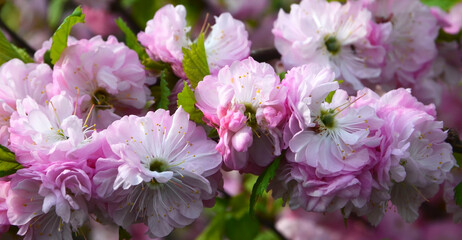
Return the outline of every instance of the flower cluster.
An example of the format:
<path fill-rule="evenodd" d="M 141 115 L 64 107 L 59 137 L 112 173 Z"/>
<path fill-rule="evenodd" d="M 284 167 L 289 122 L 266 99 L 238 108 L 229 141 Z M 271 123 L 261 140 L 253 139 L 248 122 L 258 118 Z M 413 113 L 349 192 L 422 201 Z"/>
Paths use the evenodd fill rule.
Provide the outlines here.
<path fill-rule="evenodd" d="M 99 36 L 88 40 L 71 40 L 52 69 L 46 64 L 24 63 L 16 58 L 2 65 L 0 79 L 4 87 L 0 92 L 2 120 L 2 143 L 15 153 L 16 161 L 24 167 L 2 182 L 2 230 L 7 230 L 9 224 L 18 226 L 25 239 L 68 239 L 91 218 L 114 222 L 126 228 L 135 223 L 143 223 L 149 226 L 148 234 L 152 237 L 161 237 L 170 233 L 174 227 L 181 227 L 190 223 L 199 216 L 204 205 L 215 197 L 222 158 L 216 149 L 216 143 L 208 139 L 204 130 L 190 121 L 187 113 L 180 107 L 173 115 L 162 109 L 144 114 L 142 110 L 150 96 L 147 86 L 148 77 L 135 52 L 111 36 L 105 41 Z"/>
<path fill-rule="evenodd" d="M 345 80 L 355 90 L 360 90 L 363 86 L 378 83 L 391 87 L 413 87 L 427 68 L 430 62 L 436 57 L 436 46 L 434 41 L 439 31 L 436 19 L 427 7 L 417 0 L 390 1 L 384 0 L 376 0 L 348 1 L 343 5 L 337 2 L 328 2 L 324 0 L 303 0 L 299 5 L 293 4 L 289 14 L 281 10 L 274 25 L 275 46 L 282 55 L 282 60 L 287 69 L 311 62 L 318 62 L 333 69 L 337 78 Z"/>
<path fill-rule="evenodd" d="M 47 59 L 53 49 L 52 38 L 36 51 L 34 64 L 12 58 L 0 66 L 0 153 L 15 160 L 8 160 L 12 174 L 2 170 L 0 181 L 0 233 L 7 231 L 10 225 L 19 227 L 17 234 L 27 239 L 69 239 L 91 220 L 127 229 L 140 225 L 149 238 L 165 237 L 176 228 L 183 228 L 198 219 L 204 207 L 212 207 L 221 191 L 234 196 L 239 189 L 226 180 L 236 177 L 237 171 L 225 174 L 223 187 L 222 171 L 237 170 L 241 173 L 263 174 L 264 180 L 275 198 L 282 198 L 291 208 L 323 213 L 341 211 L 344 217 L 354 214 L 367 217 L 371 224 L 377 225 L 392 207 L 406 222 L 418 219 L 420 205 L 437 193 L 442 183 L 446 182 L 445 196 L 449 202 L 455 197 L 452 190 L 461 178 L 451 147 L 436 108 L 444 99 L 436 93 L 428 94 L 435 84 L 435 80 L 459 84 L 462 60 L 448 57 L 450 51 L 460 51 L 458 43 L 434 44 L 439 30 L 449 22 L 443 13 L 428 8 L 417 0 L 364 0 L 340 2 L 321 0 L 302 0 L 300 4 L 293 4 L 289 13 L 280 10 L 272 31 L 286 73 L 280 74 L 268 63 L 259 62 L 250 56 L 251 43 L 245 24 L 226 13 L 219 15 L 211 27 L 205 22 L 200 34 L 204 34 L 206 40 L 194 42 L 190 37 L 191 27 L 187 25 L 185 6 L 167 5 L 159 9 L 141 32 L 127 36 L 127 46 L 110 35 L 106 40 L 101 36 L 78 40 L 69 36 L 58 60 L 52 64 Z M 461 210 L 451 201 L 447 208 L 460 220 Z M 206 74 L 185 64 L 187 58 L 199 69 L 208 69 Z"/>
<path fill-rule="evenodd" d="M 386 211 L 390 200 L 397 208 L 400 215 L 407 221 L 415 221 L 418 216 L 418 209 L 422 202 L 436 194 L 441 183 L 446 180 L 449 172 L 455 164 L 452 154 L 452 147 L 444 141 L 448 134 L 442 130 L 442 122 L 436 121 L 434 106 L 421 104 L 406 89 L 397 89 L 380 96 L 366 88 L 357 92 L 357 96 L 349 96 L 343 89 L 336 90 L 331 99 L 326 98 L 331 91 L 339 87 L 334 80 L 335 73 L 330 69 L 314 63 L 291 69 L 282 83 L 288 87 L 288 104 L 291 114 L 284 130 L 284 143 L 288 148 L 285 165 L 279 170 L 272 187 L 274 196 L 284 198 L 292 208 L 303 208 L 308 211 L 329 212 L 343 209 L 345 215 L 354 212 L 359 215 L 366 215 L 372 224 L 378 224 Z"/>

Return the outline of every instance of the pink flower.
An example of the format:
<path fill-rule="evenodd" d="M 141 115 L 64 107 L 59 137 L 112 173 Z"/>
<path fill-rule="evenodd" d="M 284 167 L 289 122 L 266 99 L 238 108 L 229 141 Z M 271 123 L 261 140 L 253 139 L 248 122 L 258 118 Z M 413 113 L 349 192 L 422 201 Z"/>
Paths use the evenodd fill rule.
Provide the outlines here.
<path fill-rule="evenodd" d="M 138 38 L 142 45 L 146 47 L 151 58 L 155 60 L 170 63 L 176 75 L 182 78 L 187 78 L 182 67 L 183 55 L 182 48 L 189 48 L 191 41 L 188 36 L 191 27 L 186 27 L 186 8 L 182 5 L 174 6 L 170 4 L 158 10 L 152 20 L 148 21 L 145 32 L 139 32 Z M 235 19 L 228 13 L 223 13 L 219 17 L 215 17 L 216 22 L 212 27 L 212 31 L 206 39 L 204 45 L 211 74 L 216 74 L 220 68 L 233 62 L 241 60 L 248 57 L 250 53 L 250 42 L 248 39 L 248 34 L 243 23 Z"/>
<path fill-rule="evenodd" d="M 82 10 L 85 15 L 85 24 L 93 33 L 98 35 L 107 36 L 111 34 L 115 34 L 121 30 L 118 27 L 115 22 L 115 16 L 108 11 L 103 9 L 93 8 L 85 5 Z"/>
<path fill-rule="evenodd" d="M 182 69 L 183 56 L 182 49 L 184 47 L 188 47 L 191 42 L 187 35 L 190 29 L 186 24 L 186 8 L 182 5 L 178 5 L 175 7 L 169 3 L 157 11 L 153 19 L 148 21 L 145 31 L 138 34 L 138 38 L 141 44 L 147 48 L 147 51 L 151 58 L 172 64 L 173 69 L 177 75 L 185 79 L 186 77 Z"/>
<path fill-rule="evenodd" d="M 57 95 L 50 100 L 47 106 L 38 105 L 31 97 L 18 102 L 18 111 L 13 113 L 10 123 L 11 143 L 12 150 L 16 153 L 17 161 L 26 166 L 34 165 L 40 162 L 58 161 L 72 157 L 82 159 L 87 158 L 99 148 L 99 144 L 90 134 L 94 126 L 89 127 L 83 124 L 83 120 L 73 114 L 74 110 L 73 102 L 66 95 Z"/>
<path fill-rule="evenodd" d="M 290 13 L 286 14 L 281 9 L 274 25 L 273 32 L 275 39 L 275 46 L 281 54 L 283 63 L 287 69 L 312 62 L 316 62 L 323 65 L 332 67 L 337 77 L 346 80 L 355 90 L 359 90 L 363 86 L 359 79 L 371 78 L 380 76 L 380 69 L 376 64 L 381 62 L 384 56 L 384 51 L 376 51 L 371 45 L 367 38 L 370 29 L 369 22 L 371 18 L 371 14 L 359 4 L 348 1 L 344 6 L 337 2 L 328 2 L 324 0 L 303 0 L 300 5 L 292 4 Z"/>
<path fill-rule="evenodd" d="M 375 80 L 392 88 L 397 86 L 408 87 L 413 86 L 416 82 L 418 72 L 423 70 L 426 66 L 426 64 L 434 59 L 437 53 L 435 43 L 439 28 L 435 17 L 431 14 L 430 9 L 417 0 L 408 0 L 396 1 L 376 0 L 366 5 L 372 13 L 373 20 L 380 25 L 391 25 L 391 30 L 387 39 L 382 40 L 384 46 L 387 51 L 385 62 L 380 77 Z M 382 28 L 388 32 L 389 28 Z"/>
<path fill-rule="evenodd" d="M 71 239 L 71 231 L 76 231 L 86 220 L 88 216 L 86 201 L 90 200 L 91 194 L 91 171 L 86 165 L 85 161 L 78 162 L 60 162 L 54 163 L 45 168 L 41 167 L 33 169 L 29 168 L 19 170 L 13 177 L 11 181 L 11 189 L 8 195 L 7 201 L 8 209 L 8 218 L 11 224 L 19 227 L 18 235 L 25 236 L 25 239 L 35 239 L 55 237 L 57 239 Z"/>
<path fill-rule="evenodd" d="M 193 222 L 201 213 L 203 206 L 202 200 L 210 199 L 215 196 L 216 186 L 212 181 L 212 177 L 219 169 L 221 165 L 221 156 L 215 149 L 216 143 L 208 139 L 204 130 L 188 120 L 188 114 L 180 107 L 172 117 L 164 109 L 148 113 L 146 117 L 126 116 L 110 125 L 105 134 L 109 147 L 113 152 L 113 156 L 106 159 L 101 159 L 96 162 L 96 172 L 94 180 L 98 186 L 95 193 L 105 201 L 109 202 L 109 212 L 115 222 L 127 229 L 134 223 L 143 223 L 149 227 L 148 233 L 150 237 L 162 237 L 168 235 L 174 228 L 183 227 Z"/>
<path fill-rule="evenodd" d="M 348 203 L 352 203 L 356 207 L 363 207 L 369 199 L 371 191 L 372 175 L 367 169 L 346 174 L 332 174 L 331 176 L 319 177 L 316 173 L 317 169 L 310 166 L 304 163 L 298 163 L 294 161 L 293 154 L 287 154 L 287 162 L 283 162 L 278 171 L 274 180 L 270 185 L 270 188 L 273 192 L 273 197 L 277 198 L 281 198 L 288 203 L 291 209 L 302 208 L 307 211 L 322 212 L 330 212 L 337 211 L 345 207 Z"/>
<path fill-rule="evenodd" d="M 291 151 L 295 153 L 294 160 L 297 162 L 301 162 L 315 168 L 317 176 L 329 176 L 333 174 L 358 171 L 374 162 L 371 158 L 374 154 L 373 148 L 378 146 L 380 140 L 374 136 L 383 123 L 377 116 L 374 109 L 368 106 L 354 107 L 354 101 L 347 99 L 347 94 L 342 90 L 337 90 L 333 96 L 331 104 L 326 102 L 311 105 L 311 123 L 308 128 L 304 129 L 293 136 L 288 143 Z M 361 97 L 358 92 L 358 99 Z"/>
<path fill-rule="evenodd" d="M 90 124 L 96 124 L 97 129 L 106 127 L 113 121 L 120 118 L 120 115 L 126 114 L 126 111 L 132 109 L 142 109 L 145 105 L 149 95 L 149 89 L 145 86 L 146 80 L 146 74 L 144 68 L 141 64 L 135 51 L 130 49 L 122 43 L 119 43 L 115 37 L 109 36 L 108 41 L 103 41 L 99 35 L 89 40 L 80 40 L 76 43 L 66 48 L 63 52 L 58 62 L 54 66 L 52 91 L 48 91 L 56 95 L 63 91 L 67 92 L 70 96 L 77 100 L 80 108 L 77 115 L 83 118 L 90 115 Z"/>
<path fill-rule="evenodd" d="M 239 20 L 235 20 L 229 13 L 224 13 L 215 18 L 216 23 L 212 26 L 212 30 L 205 41 L 204 46 L 205 46 L 210 72 L 213 75 L 217 74 L 220 69 L 225 66 L 231 64 L 235 61 L 239 61 L 249 57 L 251 43 L 248 39 L 248 34 L 243 23 Z"/>
<path fill-rule="evenodd" d="M 230 169 L 250 171 L 258 171 L 269 164 L 275 156 L 280 155 L 281 145 L 280 141 L 282 126 L 286 117 L 285 101 L 286 93 L 285 87 L 280 84 L 280 80 L 270 65 L 256 62 L 251 58 L 238 62 L 234 62 L 231 66 L 227 66 L 221 69 L 217 76 L 208 75 L 198 85 L 195 92 L 198 107 L 204 113 L 204 117 L 210 125 L 217 128 L 220 137 L 220 141 L 217 147 L 224 157 L 224 164 Z"/>
<path fill-rule="evenodd" d="M 290 111 L 290 116 L 288 122 L 285 126 L 283 135 L 284 139 L 284 146 L 288 148 L 289 141 L 295 134 L 312 125 L 311 110 L 311 105 L 318 105 L 325 100 L 327 96 L 331 91 L 335 91 L 339 87 L 338 82 L 334 81 L 335 73 L 330 68 L 313 63 L 311 64 L 303 65 L 300 67 L 295 67 L 288 71 L 285 77 L 282 81 L 282 84 L 287 87 L 288 91 L 287 96 L 287 104 Z"/>
<path fill-rule="evenodd" d="M 52 38 L 50 38 L 42 43 L 41 48 L 37 50 L 34 54 L 34 58 L 35 62 L 39 63 L 43 63 L 45 62 L 44 57 L 47 51 L 51 49 L 52 43 Z M 75 38 L 69 35 L 67 43 L 68 46 L 73 45 L 79 41 Z"/>
<path fill-rule="evenodd" d="M 438 20 L 439 26 L 440 24 L 444 31 L 450 34 L 457 34 L 460 30 L 462 27 L 462 4 L 460 3 L 459 3 L 453 6 L 452 6 L 449 12 L 449 13 L 444 12 L 443 10 L 437 7 L 433 7 L 431 8 L 431 12 L 435 17 Z"/>
<path fill-rule="evenodd" d="M 10 182 L 0 181 L 0 234 L 7 232 L 10 226 L 10 223 L 8 219 L 7 214 L 8 207 L 6 201 L 10 187 Z"/>
<path fill-rule="evenodd" d="M 383 137 L 380 144 L 379 161 L 374 170 L 376 177 L 373 192 L 375 198 L 366 208 L 355 211 L 362 215 L 366 215 L 374 224 L 378 223 L 385 213 L 387 203 L 390 199 L 406 222 L 411 222 L 417 219 L 419 206 L 427 199 L 435 195 L 441 183 L 446 179 L 449 172 L 455 163 L 450 145 L 444 142 L 447 136 L 446 132 L 442 131 L 442 122 L 435 121 L 435 110 L 433 105 L 425 105 L 419 102 L 406 89 L 398 89 L 389 92 L 376 100 L 375 108 L 379 117 L 384 123 L 380 130 Z"/>
<path fill-rule="evenodd" d="M 0 68 L 0 95 L 0 144 L 5 146 L 8 144 L 9 134 L 7 130 L 11 115 L 16 109 L 16 101 L 21 100 L 28 97 L 33 99 L 41 104 L 47 100 L 46 86 L 52 82 L 52 71 L 48 65 L 44 64 L 38 64 L 30 63 L 26 64 L 17 59 L 13 59 L 3 64 Z"/>

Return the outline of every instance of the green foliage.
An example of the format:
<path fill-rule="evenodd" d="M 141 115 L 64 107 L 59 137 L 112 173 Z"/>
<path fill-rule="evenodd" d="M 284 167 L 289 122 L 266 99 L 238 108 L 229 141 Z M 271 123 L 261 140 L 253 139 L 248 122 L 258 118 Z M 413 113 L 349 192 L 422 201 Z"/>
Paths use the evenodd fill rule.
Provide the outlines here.
<path fill-rule="evenodd" d="M 68 1 L 66 0 L 51 0 L 51 2 L 48 7 L 48 13 L 47 18 L 49 25 L 53 28 L 57 27 L 62 16 L 65 3 Z"/>
<path fill-rule="evenodd" d="M 8 176 L 9 175 L 14 173 L 19 169 L 23 168 L 22 167 L 15 159 L 15 154 L 12 152 L 7 148 L 1 145 L 0 146 L 0 177 Z"/>
<path fill-rule="evenodd" d="M 160 97 L 157 101 L 156 99 L 156 108 L 161 108 L 167 110 L 168 110 L 169 100 L 168 98 L 171 92 L 168 86 L 168 79 L 171 79 L 173 74 L 168 69 L 164 69 L 161 73 L 160 84 Z"/>
<path fill-rule="evenodd" d="M 195 97 L 194 93 L 188 85 L 186 81 L 184 81 L 184 87 L 182 91 L 178 95 L 177 105 L 179 106 L 181 105 L 182 106 L 184 111 L 190 114 L 190 120 L 200 124 L 204 122 L 202 121 L 203 113 L 195 107 L 196 100 Z"/>
<path fill-rule="evenodd" d="M 333 97 L 335 93 L 335 91 L 331 91 L 327 96 L 325 99 L 325 102 L 330 103 L 332 102 Z M 338 80 L 339 85 L 340 84 L 344 82 L 343 80 Z"/>
<path fill-rule="evenodd" d="M 460 207 L 462 207 L 462 182 L 460 182 L 454 189 L 454 197 L 456 204 Z"/>
<path fill-rule="evenodd" d="M 249 211 L 252 216 L 254 212 L 255 205 L 259 197 L 263 196 L 263 195 L 268 187 L 270 181 L 274 178 L 276 171 L 278 168 L 282 158 L 283 158 L 284 154 L 282 154 L 282 155 L 276 158 L 275 159 L 264 171 L 258 178 L 252 189 L 252 194 L 250 198 L 250 202 Z"/>
<path fill-rule="evenodd" d="M 428 6 L 435 6 L 439 7 L 445 11 L 449 11 L 451 7 L 459 2 L 462 2 L 461 0 L 421 0 L 422 3 Z"/>
<path fill-rule="evenodd" d="M 215 215 L 212 220 L 208 225 L 196 239 L 197 240 L 221 239 L 222 239 L 224 233 L 225 223 L 225 210 L 218 201 L 213 209 L 216 213 L 216 217 Z"/>
<path fill-rule="evenodd" d="M 274 232 L 269 230 L 264 230 L 266 231 L 261 231 L 255 238 L 254 240 L 279 240 L 280 238 Z"/>
<path fill-rule="evenodd" d="M 206 76 L 210 74 L 204 44 L 204 33 L 201 33 L 198 38 L 197 41 L 190 46 L 191 49 L 183 48 L 184 59 L 182 63 L 183 65 L 183 69 L 188 79 L 190 80 L 192 88 L 195 89 L 199 81 L 201 81 Z"/>
<path fill-rule="evenodd" d="M 123 5 L 129 6 L 132 10 L 132 14 L 131 15 L 138 26 L 142 28 L 143 29 L 145 29 L 147 21 L 151 20 L 153 17 L 156 11 L 166 4 L 168 4 L 164 1 L 142 0 L 133 0 L 129 1 L 124 1 L 127 2 Z"/>
<path fill-rule="evenodd" d="M 13 49 L 17 52 L 20 57 L 18 58 L 20 59 L 24 62 L 26 63 L 30 63 L 34 62 L 34 61 L 25 50 L 16 46 L 12 44 Z"/>
<path fill-rule="evenodd" d="M 462 168 L 462 154 L 460 153 L 454 152 L 453 155 L 456 160 L 457 164 L 459 167 L 460 168 Z"/>
<path fill-rule="evenodd" d="M 144 48 L 138 41 L 136 36 L 133 32 L 123 20 L 123 19 L 119 17 L 116 21 L 115 21 L 118 26 L 125 35 L 125 42 L 128 47 L 133 50 L 136 51 L 141 61 L 142 60 L 146 58 L 149 58 Z"/>
<path fill-rule="evenodd" d="M 447 33 L 442 29 L 440 29 L 438 36 L 436 40 L 438 42 L 446 42 L 459 41 L 462 37 L 462 31 L 461 31 L 456 34 L 451 34 Z"/>
<path fill-rule="evenodd" d="M 0 17 L 1 19 L 5 24 L 7 26 L 11 29 L 16 30 L 20 27 L 21 21 L 21 13 L 19 8 L 15 5 L 13 1 L 4 1 L 3 5 L 1 0 L 0 0 Z"/>
<path fill-rule="evenodd" d="M 256 219 L 250 216 L 248 212 L 247 212 L 241 216 L 233 215 L 235 216 L 228 216 L 225 223 L 225 233 L 227 237 L 231 240 L 251 239 L 255 239 L 259 231 L 260 224 Z"/>
<path fill-rule="evenodd" d="M 85 19 L 85 15 L 83 14 L 80 6 L 74 10 L 72 14 L 65 18 L 62 24 L 58 28 L 52 37 L 52 45 L 50 51 L 50 56 L 53 64 L 55 64 L 59 59 L 62 52 L 67 46 L 67 41 L 72 27 L 77 23 L 84 23 Z"/>
<path fill-rule="evenodd" d="M 28 63 L 33 62 L 33 61 L 27 53 L 22 49 L 18 48 L 9 42 L 0 30 L 0 65 L 12 59 L 17 58 L 21 60 L 26 63 Z"/>
<path fill-rule="evenodd" d="M 286 72 L 282 72 L 278 74 L 279 77 L 281 81 L 286 77 L 284 76 L 288 73 Z"/>
<path fill-rule="evenodd" d="M 119 239 L 122 240 L 128 240 L 132 239 L 132 237 L 130 233 L 123 228 L 121 227 L 119 227 Z"/>

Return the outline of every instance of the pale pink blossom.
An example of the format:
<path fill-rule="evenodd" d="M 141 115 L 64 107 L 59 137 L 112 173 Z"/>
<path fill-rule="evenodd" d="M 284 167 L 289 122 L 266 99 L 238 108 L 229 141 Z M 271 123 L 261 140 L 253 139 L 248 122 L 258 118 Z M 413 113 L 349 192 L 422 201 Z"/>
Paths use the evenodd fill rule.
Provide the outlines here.
<path fill-rule="evenodd" d="M 148 21 L 146 27 L 145 31 L 138 34 L 138 39 L 142 45 L 146 47 L 147 51 L 151 58 L 165 62 L 170 63 L 173 69 L 178 76 L 185 78 L 186 76 L 182 69 L 183 54 L 182 49 L 184 47 L 188 47 L 191 43 L 191 41 L 187 35 L 190 29 L 187 25 L 186 18 L 186 8 L 182 5 L 178 5 L 175 7 L 169 3 L 157 11 L 153 19 Z"/>
<path fill-rule="evenodd" d="M 271 66 L 265 63 L 259 63 L 249 58 L 238 62 L 234 62 L 231 66 L 227 66 L 221 69 L 217 76 L 210 75 L 205 77 L 198 85 L 195 92 L 198 107 L 204 113 L 204 117 L 210 126 L 217 128 L 220 138 L 217 148 L 223 156 L 226 167 L 237 170 L 254 171 L 259 171 L 270 163 L 281 151 L 281 129 L 286 117 L 285 101 L 286 93 L 285 87 L 280 84 L 279 78 L 275 73 Z"/>
<path fill-rule="evenodd" d="M 96 173 L 94 179 L 97 185 L 96 192 L 99 198 L 108 203 L 109 212 L 115 223 L 127 229 L 134 223 L 143 223 L 149 227 L 147 232 L 150 237 L 162 237 L 168 235 L 174 228 L 183 227 L 193 222 L 200 214 L 203 208 L 203 201 L 215 197 L 217 185 L 213 181 L 213 176 L 219 169 L 221 165 L 221 156 L 215 149 L 216 143 L 208 139 L 204 130 L 188 120 L 188 114 L 180 107 L 171 117 L 168 111 L 160 110 L 150 112 L 144 117 L 126 116 L 112 124 L 105 133 L 109 148 L 113 152 L 111 157 L 100 159 L 96 162 Z"/>
<path fill-rule="evenodd" d="M 363 85 L 360 80 L 379 76 L 381 71 L 378 65 L 383 59 L 385 52 L 372 46 L 367 37 L 370 30 L 371 14 L 358 3 L 349 1 L 343 5 L 337 2 L 328 2 L 324 0 L 303 0 L 299 5 L 291 4 L 291 10 L 288 14 L 281 10 L 274 25 L 273 32 L 275 39 L 275 46 L 281 54 L 283 63 L 287 69 L 312 62 L 332 67 L 338 79 L 343 79 L 356 90 L 362 89 Z"/>
<path fill-rule="evenodd" d="M 387 33 L 388 37 L 382 40 L 383 45 L 387 51 L 384 64 L 380 76 L 375 81 L 388 86 L 389 88 L 402 87 L 412 87 L 418 79 L 419 72 L 425 70 L 428 64 L 435 58 L 437 53 L 435 42 L 439 28 L 435 17 L 431 14 L 430 9 L 417 0 L 395 0 L 391 1 L 385 0 L 376 0 L 366 4 L 367 8 L 371 11 L 373 20 L 380 25 L 391 25 L 391 33 L 389 27 L 383 28 Z"/>
<path fill-rule="evenodd" d="M 59 60 L 54 66 L 53 77 L 53 86 L 49 89 L 49 94 L 55 95 L 64 91 L 78 102 L 78 107 L 77 116 L 84 118 L 89 117 L 89 125 L 96 124 L 97 129 L 106 127 L 113 121 L 120 118 L 121 115 L 127 114 L 127 110 L 131 112 L 142 109 L 145 105 L 150 93 L 148 89 L 145 85 L 146 81 L 146 74 L 143 66 L 139 61 L 137 53 L 122 43 L 119 43 L 115 37 L 109 36 L 108 40 L 104 41 L 99 35 L 89 40 L 80 40 L 76 43 L 68 47 L 63 51 Z"/>
<path fill-rule="evenodd" d="M 6 201 L 10 187 L 10 182 L 8 181 L 0 181 L 0 234 L 4 233 L 5 232 L 9 230 L 10 224 L 7 214 L 8 206 L 6 202 Z"/>
<path fill-rule="evenodd" d="M 84 124 L 83 120 L 74 115 L 74 103 L 65 95 L 57 95 L 50 100 L 46 106 L 40 105 L 30 97 L 18 102 L 17 112 L 14 112 L 10 120 L 11 148 L 15 153 L 17 157 L 17 161 L 26 166 L 37 164 L 41 162 L 56 161 L 69 158 L 85 158 L 96 151 L 99 147 L 98 141 L 93 141 L 92 134 L 94 126 L 89 127 Z"/>
<path fill-rule="evenodd" d="M 8 194 L 7 202 L 8 208 L 7 214 L 10 223 L 19 227 L 18 235 L 24 236 L 24 239 L 72 239 L 71 231 L 75 231 L 84 224 L 88 217 L 87 207 L 86 202 L 91 198 L 91 169 L 87 166 L 85 161 L 75 162 L 66 161 L 54 163 L 48 166 L 39 166 L 32 168 L 20 169 L 13 177 L 11 181 L 11 188 Z"/>
<path fill-rule="evenodd" d="M 248 38 L 248 34 L 245 29 L 245 25 L 240 21 L 235 19 L 228 13 L 224 13 L 215 18 L 216 23 L 212 26 L 212 30 L 207 37 L 204 44 L 208 61 L 210 73 L 215 75 L 223 66 L 230 65 L 235 61 L 239 61 L 249 57 L 251 44 Z"/>
<path fill-rule="evenodd" d="M 0 144 L 5 146 L 8 145 L 9 133 L 7 130 L 9 126 L 10 117 L 16 109 L 16 101 L 27 98 L 31 98 L 43 105 L 48 98 L 46 90 L 46 86 L 52 82 L 52 71 L 47 64 L 40 64 L 30 63 L 26 64 L 17 59 L 13 59 L 3 64 L 0 68 Z"/>

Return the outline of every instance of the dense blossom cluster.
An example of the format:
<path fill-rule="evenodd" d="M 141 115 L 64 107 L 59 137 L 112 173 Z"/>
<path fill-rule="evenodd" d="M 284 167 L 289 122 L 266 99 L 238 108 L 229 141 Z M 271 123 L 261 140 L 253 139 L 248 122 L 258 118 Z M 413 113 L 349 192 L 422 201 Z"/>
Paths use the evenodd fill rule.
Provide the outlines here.
<path fill-rule="evenodd" d="M 441 184 L 445 182 L 448 211 L 453 212 L 456 220 L 462 219 L 461 210 L 453 202 L 453 188 L 461 179 L 449 142 L 433 103 L 441 103 L 441 95 L 433 97 L 421 93 L 443 80 L 455 85 L 460 83 L 461 59 L 450 59 L 447 52 L 458 48 L 447 44 L 436 45 L 435 40 L 441 27 L 453 31 L 443 13 L 428 8 L 416 0 L 391 1 L 379 0 L 348 1 L 344 4 L 323 0 L 305 0 L 293 5 L 288 13 L 280 11 L 273 29 L 275 44 L 287 73 L 279 76 L 270 64 L 259 62 L 250 57 L 250 40 L 244 24 L 226 12 L 218 16 L 206 35 L 204 46 L 209 72 L 192 90 L 196 108 L 203 114 L 202 125 L 189 120 L 191 111 L 175 104 L 173 110 L 153 109 L 150 87 L 157 83 L 158 70 L 143 65 L 137 53 L 111 35 L 105 40 L 100 36 L 79 40 L 69 37 L 67 46 L 54 66 L 46 64 L 45 57 L 52 45 L 50 39 L 35 54 L 35 63 L 26 63 L 14 58 L 0 66 L 0 144 L 15 153 L 16 161 L 24 167 L 0 180 L 0 233 L 12 225 L 19 226 L 18 234 L 28 239 L 72 239 L 72 234 L 91 219 L 120 226 L 128 230 L 134 224 L 145 224 L 148 237 L 164 237 L 174 229 L 187 226 L 199 217 L 204 207 L 211 207 L 223 184 L 221 169 L 260 174 L 279 156 L 281 162 L 269 187 L 274 198 L 282 198 L 291 208 L 323 213 L 341 211 L 344 217 L 354 214 L 367 217 L 371 224 L 377 225 L 389 209 L 394 208 L 405 221 L 412 222 L 418 218 L 420 205 L 438 192 Z M 167 5 L 159 9 L 137 37 L 151 61 L 167 63 L 178 78 L 170 99 L 175 99 L 188 78 L 183 68 L 184 53 L 193 44 L 184 6 Z M 218 136 L 214 140 L 209 137 L 210 129 L 216 129 Z"/>

